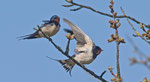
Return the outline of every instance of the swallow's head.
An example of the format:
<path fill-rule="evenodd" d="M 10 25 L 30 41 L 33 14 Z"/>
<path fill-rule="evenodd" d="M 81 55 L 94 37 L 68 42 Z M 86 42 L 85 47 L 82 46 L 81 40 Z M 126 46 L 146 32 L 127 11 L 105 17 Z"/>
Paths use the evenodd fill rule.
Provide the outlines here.
<path fill-rule="evenodd" d="M 51 21 L 55 22 L 59 24 L 60 19 L 59 16 L 55 15 L 51 17 L 50 21 Z"/>
<path fill-rule="evenodd" d="M 95 46 L 93 49 L 93 53 L 96 55 L 98 55 L 103 51 L 99 46 Z"/>

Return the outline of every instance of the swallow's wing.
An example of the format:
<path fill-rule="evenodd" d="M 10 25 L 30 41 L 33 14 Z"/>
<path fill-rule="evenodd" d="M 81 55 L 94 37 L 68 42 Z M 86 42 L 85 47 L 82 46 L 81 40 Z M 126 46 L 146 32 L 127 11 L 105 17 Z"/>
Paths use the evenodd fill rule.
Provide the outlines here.
<path fill-rule="evenodd" d="M 75 25 L 71 22 L 68 20 L 64 18 L 64 20 L 71 28 L 75 37 L 79 43 L 85 44 L 89 44 L 93 43 L 89 36 L 82 31 L 79 27 Z"/>
<path fill-rule="evenodd" d="M 89 36 L 82 31 L 79 27 L 75 25 L 71 22 L 68 20 L 64 18 L 64 21 L 70 26 L 77 41 L 77 43 L 75 51 L 77 53 L 84 52 L 92 49 L 93 45 L 93 43 Z"/>

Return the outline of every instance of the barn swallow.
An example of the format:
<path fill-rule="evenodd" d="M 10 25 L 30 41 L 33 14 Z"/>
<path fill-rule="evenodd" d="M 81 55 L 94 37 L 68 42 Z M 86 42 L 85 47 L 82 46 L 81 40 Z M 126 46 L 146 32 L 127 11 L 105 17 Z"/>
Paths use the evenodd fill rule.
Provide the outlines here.
<path fill-rule="evenodd" d="M 35 32 L 31 34 L 19 37 L 22 39 L 30 39 L 41 38 L 45 36 L 42 34 L 42 32 L 49 36 L 49 37 L 53 36 L 58 32 L 60 28 L 60 23 L 59 25 L 60 19 L 57 15 L 53 15 L 55 16 L 52 16 L 50 20 L 46 20 L 42 21 L 45 23 L 40 26 L 40 27 L 42 31 L 41 33 L 38 29 L 36 32 Z"/>
<path fill-rule="evenodd" d="M 85 64 L 89 64 L 94 60 L 95 60 L 96 57 L 101 53 L 102 49 L 98 46 L 97 47 L 87 34 L 84 33 L 79 27 L 75 25 L 71 22 L 68 20 L 64 18 L 64 22 L 66 22 L 72 30 L 69 30 L 65 29 L 65 31 L 70 32 L 68 33 L 74 34 L 75 38 L 77 41 L 76 47 L 74 51 L 75 51 L 75 54 L 71 57 L 74 59 L 79 62 L 79 63 L 83 65 Z M 66 69 L 66 71 L 70 73 L 71 76 L 71 71 L 75 64 L 71 59 L 61 60 L 52 59 L 57 61 Z M 53 58 L 49 58 L 51 59 Z"/>

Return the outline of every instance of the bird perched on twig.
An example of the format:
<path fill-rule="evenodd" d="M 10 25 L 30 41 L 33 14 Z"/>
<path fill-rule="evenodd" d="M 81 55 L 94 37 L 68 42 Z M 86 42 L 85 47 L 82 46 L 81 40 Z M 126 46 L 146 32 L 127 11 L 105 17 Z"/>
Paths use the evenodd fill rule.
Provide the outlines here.
<path fill-rule="evenodd" d="M 71 32 L 69 33 L 74 34 L 74 36 L 77 41 L 76 47 L 75 50 L 75 54 L 71 57 L 73 58 L 81 64 L 83 65 L 85 64 L 89 64 L 101 53 L 102 49 L 98 46 L 97 47 L 87 34 L 84 33 L 79 27 L 75 25 L 71 22 L 68 20 L 64 18 L 64 22 L 65 22 L 69 25 L 72 30 L 73 31 L 65 29 L 66 32 Z M 71 71 L 75 64 L 71 59 L 61 60 L 52 59 L 54 60 L 55 60 L 62 64 L 65 69 L 66 69 L 66 71 L 70 73 L 71 76 Z M 51 59 L 53 58 L 49 58 Z"/>
<path fill-rule="evenodd" d="M 41 38 L 45 36 L 42 34 L 42 32 L 49 36 L 49 37 L 53 36 L 58 32 L 60 28 L 60 23 L 59 25 L 60 19 L 57 15 L 53 15 L 55 16 L 52 16 L 50 20 L 46 20 L 42 21 L 45 23 L 40 26 L 40 27 L 42 31 L 41 33 L 38 29 L 36 29 L 37 31 L 32 34 L 27 35 L 19 37 L 19 38 L 24 39 L 30 39 Z"/>

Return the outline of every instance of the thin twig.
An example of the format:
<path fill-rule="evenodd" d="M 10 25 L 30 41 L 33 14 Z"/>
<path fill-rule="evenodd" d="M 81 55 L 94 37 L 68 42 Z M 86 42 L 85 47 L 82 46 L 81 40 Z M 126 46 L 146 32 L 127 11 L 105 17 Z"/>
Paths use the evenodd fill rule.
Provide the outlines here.
<path fill-rule="evenodd" d="M 133 47 L 134 48 L 134 52 L 138 54 L 138 55 L 141 59 L 142 60 L 144 58 L 146 58 L 146 54 L 143 53 L 137 46 L 129 36 L 127 36 L 127 39 Z"/>
<path fill-rule="evenodd" d="M 128 22 L 132 28 L 140 38 L 144 40 L 144 41 L 150 45 L 150 42 L 146 40 L 143 36 L 138 33 L 140 32 L 137 32 L 137 31 L 129 20 L 130 19 L 126 18 Z M 122 12 L 123 12 L 124 16 L 126 16 L 126 15 L 122 7 L 120 7 Z"/>
<path fill-rule="evenodd" d="M 117 78 L 119 82 L 121 82 L 121 76 L 120 71 L 119 58 L 119 42 L 116 42 L 117 48 Z"/>
<path fill-rule="evenodd" d="M 117 62 L 116 63 L 117 67 L 116 65 L 117 71 L 117 75 L 116 82 L 122 82 L 121 74 L 120 71 L 119 58 L 119 47 L 120 43 L 122 43 L 120 39 L 122 38 L 119 37 L 118 28 L 121 26 L 119 25 L 120 23 L 116 21 L 117 12 L 114 12 L 113 5 L 114 5 L 114 1 L 112 0 L 110 1 L 111 5 L 109 5 L 109 7 L 111 10 L 111 12 L 113 16 L 113 27 L 115 30 L 115 35 L 116 39 L 115 37 L 116 47 L 117 52 L 116 54 L 116 58 Z M 112 71 L 112 73 L 113 73 L 113 72 Z"/>
<path fill-rule="evenodd" d="M 135 64 L 138 63 L 136 64 L 141 64 L 148 68 L 149 69 L 150 69 L 150 65 L 148 64 L 150 61 L 149 57 L 147 56 L 145 56 L 147 55 L 143 53 L 136 45 L 132 40 L 130 37 L 127 37 L 129 41 L 133 47 L 134 48 L 134 52 L 139 56 L 139 60 L 135 58 L 129 58 L 129 59 L 131 63 L 131 65 Z"/>
<path fill-rule="evenodd" d="M 117 56 L 116 58 L 117 62 L 117 82 L 121 82 L 122 81 L 120 71 L 119 58 L 119 45 L 120 43 L 119 38 L 118 29 L 116 27 L 115 31 L 116 29 L 116 34 L 115 32 L 116 37 L 117 37 L 115 41 L 116 41 Z M 114 20 L 115 22 L 115 18 L 114 16 Z"/>
<path fill-rule="evenodd" d="M 105 71 L 101 73 L 100 78 L 104 77 L 103 76 L 107 71 L 105 69 Z"/>
<path fill-rule="evenodd" d="M 43 32 L 42 31 L 38 25 L 39 30 L 43 35 L 43 36 L 51 42 L 55 47 L 57 49 L 64 55 L 70 59 L 80 67 L 87 72 L 96 78 L 102 81 L 103 82 L 107 82 L 105 79 L 97 75 L 92 71 L 88 69 L 83 65 L 82 65 L 77 61 L 70 56 L 68 55 L 68 51 L 66 50 L 67 54 L 58 46 L 54 43 L 52 39 L 49 37 Z M 67 48 L 66 49 L 69 49 L 70 40 L 68 40 L 67 44 Z M 103 75 L 102 74 L 102 76 L 103 76 Z"/>
<path fill-rule="evenodd" d="M 69 38 L 67 44 L 65 54 L 68 54 L 69 52 L 69 50 L 70 40 Z"/>
<path fill-rule="evenodd" d="M 71 3 L 72 6 L 69 7 L 75 6 L 79 6 L 80 7 L 76 9 L 72 9 L 70 10 L 75 10 L 75 11 L 79 10 L 83 8 L 88 9 L 94 12 L 105 16 L 112 17 L 113 19 L 113 15 L 106 13 L 96 10 L 93 8 L 89 6 L 87 6 L 73 2 L 74 1 L 68 2 Z M 137 24 L 141 24 L 140 23 L 144 25 L 145 27 L 150 28 L 150 25 L 149 24 L 147 25 L 141 22 L 130 16 L 122 15 L 118 16 L 115 17 L 117 18 L 127 18 L 137 23 Z M 64 5 L 63 5 L 64 7 L 66 6 Z"/>

